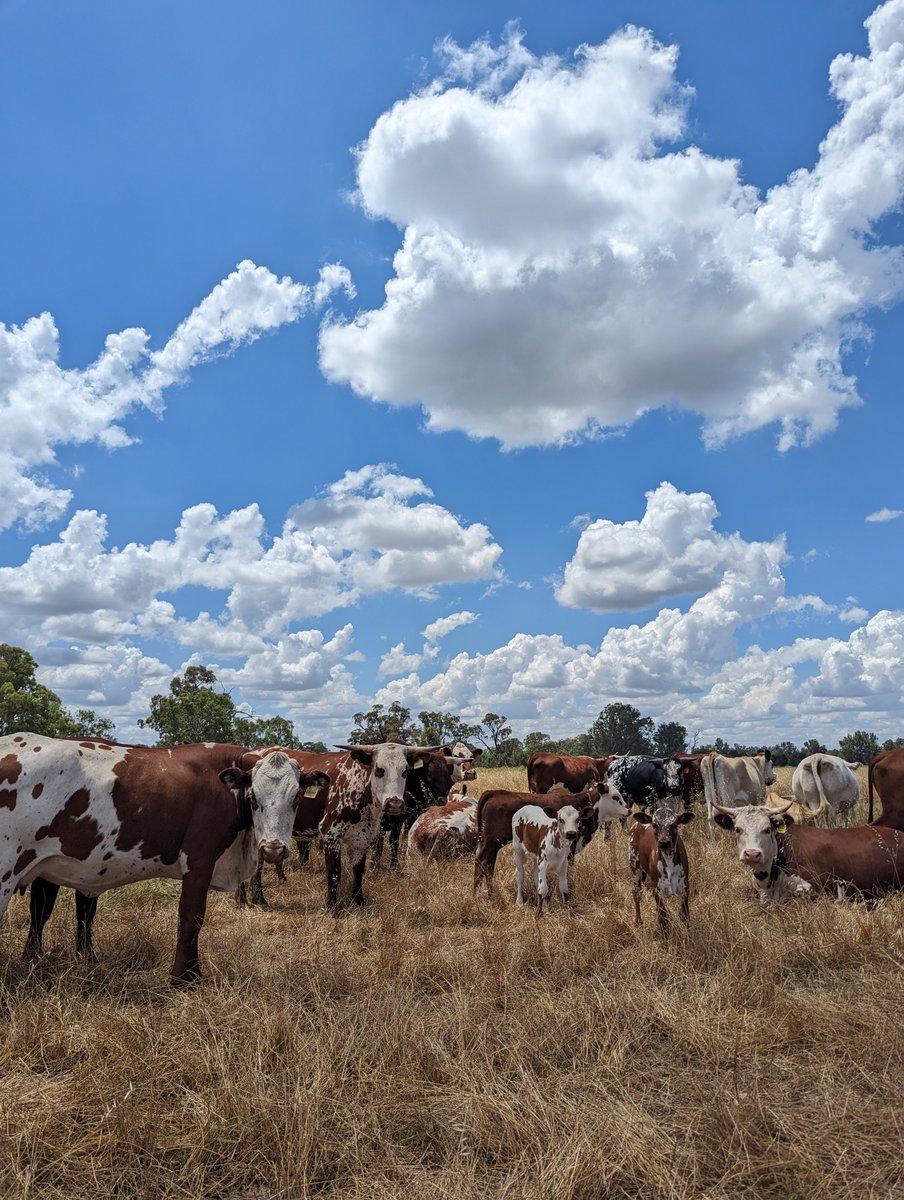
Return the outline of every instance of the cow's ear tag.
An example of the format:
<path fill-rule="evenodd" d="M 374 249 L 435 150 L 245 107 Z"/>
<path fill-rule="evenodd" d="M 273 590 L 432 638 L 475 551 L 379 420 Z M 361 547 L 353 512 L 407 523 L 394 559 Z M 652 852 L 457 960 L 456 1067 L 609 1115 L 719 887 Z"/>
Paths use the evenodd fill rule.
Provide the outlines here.
<path fill-rule="evenodd" d="M 784 821 L 776 827 L 776 832 L 780 834 L 787 834 L 787 825 Z"/>
<path fill-rule="evenodd" d="M 316 797 L 321 788 L 317 785 L 310 785 L 305 789 L 304 794 L 305 798 L 312 798 Z"/>
<path fill-rule="evenodd" d="M 414 770 L 423 767 L 423 761 L 420 757 L 410 764 L 410 769 Z"/>

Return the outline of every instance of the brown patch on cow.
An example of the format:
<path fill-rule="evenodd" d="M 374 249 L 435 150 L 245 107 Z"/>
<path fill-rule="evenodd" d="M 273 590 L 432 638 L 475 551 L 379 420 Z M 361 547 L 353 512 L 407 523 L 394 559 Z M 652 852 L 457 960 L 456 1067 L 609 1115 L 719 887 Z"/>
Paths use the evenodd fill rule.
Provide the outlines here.
<path fill-rule="evenodd" d="M 44 784 L 39 782 L 35 786 L 32 791 L 32 796 L 34 799 L 38 799 L 42 793 L 44 788 Z"/>
<path fill-rule="evenodd" d="M 54 817 L 50 824 L 40 827 L 35 834 L 37 841 L 50 836 L 59 839 L 61 852 L 68 857 L 83 861 L 87 859 L 91 853 L 102 841 L 99 827 L 95 819 L 87 814 L 90 802 L 90 792 L 85 788 L 81 788 L 72 794 L 64 806 Z"/>
<path fill-rule="evenodd" d="M 37 852 L 33 849 L 27 849 L 22 852 L 16 862 L 13 869 L 16 875 L 20 874 L 37 858 Z"/>
<path fill-rule="evenodd" d="M 12 870 L 8 869 L 3 875 L 0 879 L 0 882 L 6 882 L 10 878 L 12 874 Z"/>
<path fill-rule="evenodd" d="M 17 793 L 17 789 L 4 789 L 0 791 L 0 808 L 7 808 L 12 810 L 16 807 Z"/>
<path fill-rule="evenodd" d="M 37 753 L 41 751 L 42 747 L 40 745 L 36 745 L 32 748 L 33 752 Z"/>
<path fill-rule="evenodd" d="M 8 783 L 12 784 L 16 783 L 22 770 L 22 765 L 18 757 L 14 754 L 9 754 L 0 759 L 0 783 Z"/>

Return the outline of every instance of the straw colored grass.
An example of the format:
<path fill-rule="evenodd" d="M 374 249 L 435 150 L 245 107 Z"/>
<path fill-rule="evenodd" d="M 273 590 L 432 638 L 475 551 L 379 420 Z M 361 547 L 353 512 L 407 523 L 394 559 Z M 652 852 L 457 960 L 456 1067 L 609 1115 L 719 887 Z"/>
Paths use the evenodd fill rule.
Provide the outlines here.
<path fill-rule="evenodd" d="M 686 828 L 693 883 L 690 929 L 665 940 L 655 934 L 652 903 L 644 897 L 644 926 L 634 929 L 623 832 L 595 842 L 577 862 L 572 915 L 556 901 L 544 920 L 514 907 L 510 850 L 499 856 L 497 897 L 473 901 L 471 861 L 408 864 L 404 872 L 367 874 L 368 908 L 327 916 L 322 858 L 317 853 L 282 886 L 268 878 L 271 912 L 237 911 L 230 896 L 212 895 L 201 942 L 205 981 L 192 991 L 174 992 L 165 983 L 174 940 L 176 888 L 166 882 L 137 885 L 100 898 L 94 966 L 75 960 L 72 898 L 64 892 L 46 934 L 47 954 L 36 967 L 20 963 L 28 905 L 17 899 L 0 934 L 3 986 L 0 995 L 0 1195 L 48 1200 L 78 1197 L 395 1200 L 616 1200 L 823 1200 L 904 1196 L 902 1073 L 904 1062 L 904 897 L 890 897 L 872 910 L 822 899 L 765 914 L 745 896 L 746 882 L 726 836 L 710 842 L 702 819 Z M 526 786 L 524 772 L 483 771 L 478 786 Z"/>

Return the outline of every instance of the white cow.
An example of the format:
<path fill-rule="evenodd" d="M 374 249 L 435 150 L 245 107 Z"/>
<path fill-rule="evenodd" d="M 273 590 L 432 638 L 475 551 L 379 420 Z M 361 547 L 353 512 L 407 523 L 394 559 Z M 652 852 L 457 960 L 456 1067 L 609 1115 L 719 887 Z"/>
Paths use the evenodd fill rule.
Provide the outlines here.
<path fill-rule="evenodd" d="M 512 820 L 512 841 L 517 885 L 516 904 L 524 904 L 523 886 L 525 862 L 529 856 L 536 860 L 534 874 L 538 898 L 537 917 L 542 916 L 547 906 L 549 890 L 549 871 L 556 872 L 560 892 L 564 901 L 569 901 L 568 870 L 571 849 L 577 847 L 581 830 L 581 816 L 575 805 L 564 805 L 552 817 L 537 805 L 526 805 L 517 811 Z"/>
<path fill-rule="evenodd" d="M 750 805 L 762 805 L 765 800 L 765 787 L 775 782 L 770 752 L 766 750 L 755 756 L 728 757 L 713 751 L 703 757 L 700 764 L 709 821 L 710 836 L 715 832 L 715 813 L 718 806 L 729 808 Z"/>
<path fill-rule="evenodd" d="M 849 763 L 839 757 L 823 753 L 817 753 L 804 758 L 794 771 L 791 786 L 795 800 L 820 824 L 835 826 L 839 815 L 843 817 L 844 825 L 848 825 L 851 811 L 859 797 L 859 785 L 854 772 L 861 764 L 856 762 Z"/>

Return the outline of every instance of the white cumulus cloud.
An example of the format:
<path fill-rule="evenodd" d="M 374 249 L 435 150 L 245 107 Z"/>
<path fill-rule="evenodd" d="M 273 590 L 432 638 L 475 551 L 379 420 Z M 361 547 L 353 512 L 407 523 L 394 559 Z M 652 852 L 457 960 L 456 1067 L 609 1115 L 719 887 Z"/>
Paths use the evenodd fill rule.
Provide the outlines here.
<path fill-rule="evenodd" d="M 497 438 L 506 446 L 559 443 L 633 422 L 640 413 L 669 404 L 700 413 L 711 445 L 767 425 L 778 425 L 780 448 L 806 443 L 835 427 L 840 409 L 860 402 L 843 360 L 853 338 L 867 336 L 865 314 L 900 298 L 904 276 L 900 251 L 875 242 L 877 220 L 900 206 L 904 192 L 904 157 L 900 152 L 904 110 L 904 0 L 889 0 L 868 19 L 869 55 L 839 54 L 830 67 L 830 86 L 842 110 L 812 169 L 801 169 L 763 195 L 742 182 L 742 165 L 685 144 L 691 91 L 677 76 L 677 49 L 630 25 L 601 44 L 580 46 L 574 60 L 530 54 L 519 31 L 510 28 L 501 44 L 443 45 L 447 68 L 441 76 L 382 115 L 357 151 L 358 200 L 368 216 L 389 219 L 404 232 L 382 306 L 347 321 L 331 318 L 321 328 L 320 359 L 325 376 L 379 402 L 424 406 L 429 428 Z"/>
<path fill-rule="evenodd" d="M 884 507 L 864 517 L 866 522 L 875 523 L 882 523 L 894 520 L 904 515 L 904 510 L 898 510 Z"/>
<path fill-rule="evenodd" d="M 227 354 L 286 323 L 297 321 L 315 304 L 321 305 L 337 287 L 354 294 L 349 272 L 338 263 L 323 267 L 315 288 L 276 276 L 266 269 L 244 260 L 206 296 L 158 351 L 149 349 L 149 335 L 139 327 L 108 335 L 100 357 L 82 370 L 60 367 L 60 336 L 52 315 L 46 312 L 17 326 L 0 325 L 0 406 L 4 435 L 0 458 L 0 531 L 19 521 L 34 529 L 64 514 L 73 496 L 70 490 L 52 481 L 56 447 L 96 442 L 111 450 L 128 445 L 133 440 L 121 422 L 137 406 L 161 412 L 165 390 L 184 381 L 194 367 L 218 355 Z"/>

